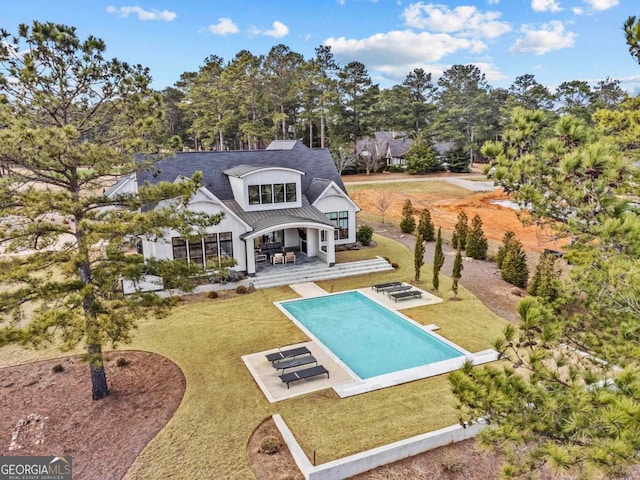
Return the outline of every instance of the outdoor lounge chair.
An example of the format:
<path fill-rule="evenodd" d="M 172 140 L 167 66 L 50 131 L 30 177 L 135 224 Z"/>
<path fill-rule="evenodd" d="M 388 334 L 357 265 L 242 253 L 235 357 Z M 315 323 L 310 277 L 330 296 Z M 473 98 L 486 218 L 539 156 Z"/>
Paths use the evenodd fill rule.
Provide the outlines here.
<path fill-rule="evenodd" d="M 293 262 L 295 265 L 296 258 L 295 253 L 292 251 L 288 252 L 286 252 L 285 259 L 285 263 Z"/>
<path fill-rule="evenodd" d="M 283 374 L 285 369 L 293 368 L 314 363 L 317 365 L 317 361 L 315 357 L 310 355 L 308 356 L 304 356 L 297 358 L 282 360 L 277 362 L 273 362 L 272 365 L 276 370 L 282 370 Z"/>
<path fill-rule="evenodd" d="M 402 285 L 402 282 L 394 281 L 396 282 L 391 282 L 374 285 L 371 288 L 376 292 L 384 290 Z"/>
<path fill-rule="evenodd" d="M 295 381 L 310 378 L 318 375 L 327 374 L 327 378 L 329 378 L 329 373 L 324 366 L 320 365 L 284 374 L 278 377 L 281 378 L 282 382 L 287 384 L 287 388 L 289 388 L 290 384 Z"/>
<path fill-rule="evenodd" d="M 285 264 L 285 258 L 283 253 L 275 253 L 272 257 L 272 261 L 273 265 L 280 263 Z"/>
<path fill-rule="evenodd" d="M 299 356 L 306 355 L 310 355 L 311 353 L 308 348 L 303 346 L 304 347 L 299 347 L 288 350 L 280 351 L 266 355 L 267 360 L 273 363 L 285 359 L 291 359 Z"/>
<path fill-rule="evenodd" d="M 383 290 L 383 293 L 386 293 L 390 295 L 393 293 L 406 291 L 411 289 L 413 287 L 410 285 L 401 285 L 389 288 Z"/>
<path fill-rule="evenodd" d="M 422 292 L 417 290 L 409 290 L 411 291 L 407 291 L 395 293 L 390 294 L 389 296 L 394 299 L 395 303 L 399 300 L 407 299 L 416 297 L 421 298 L 422 294 Z"/>

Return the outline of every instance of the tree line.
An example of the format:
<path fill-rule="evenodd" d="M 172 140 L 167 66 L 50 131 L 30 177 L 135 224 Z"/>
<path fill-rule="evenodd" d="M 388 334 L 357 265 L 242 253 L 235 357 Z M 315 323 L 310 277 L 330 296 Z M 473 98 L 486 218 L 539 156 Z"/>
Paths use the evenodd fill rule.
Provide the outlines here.
<path fill-rule="evenodd" d="M 338 158 L 341 150 L 354 151 L 355 142 L 377 131 L 399 131 L 411 138 L 430 142 L 447 141 L 466 151 L 472 162 L 484 141 L 495 139 L 501 132 L 512 109 L 518 106 L 530 110 L 543 110 L 556 117 L 570 114 L 594 123 L 594 112 L 616 110 L 626 97 L 619 80 L 607 78 L 594 85 L 582 80 L 565 81 L 553 91 L 538 82 L 532 74 L 522 74 L 507 88 L 493 87 L 479 68 L 473 65 L 452 65 L 436 81 L 430 72 L 418 67 L 408 73 L 401 84 L 384 89 L 373 82 L 364 64 L 356 60 L 339 66 L 328 46 L 317 46 L 314 57 L 308 59 L 283 44 L 275 45 L 266 55 L 255 55 L 247 50 L 240 51 L 229 62 L 214 54 L 206 58 L 197 72 L 184 72 L 174 86 L 165 88 L 161 93 L 164 100 L 164 129 L 160 133 L 175 148 L 226 150 L 262 148 L 273 139 L 301 139 L 309 147 L 330 147 Z"/>

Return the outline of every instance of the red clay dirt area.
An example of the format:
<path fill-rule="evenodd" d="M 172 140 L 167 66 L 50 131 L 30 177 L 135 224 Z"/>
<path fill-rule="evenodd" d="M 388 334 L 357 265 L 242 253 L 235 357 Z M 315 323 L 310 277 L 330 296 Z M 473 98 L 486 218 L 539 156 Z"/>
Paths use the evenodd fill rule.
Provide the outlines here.
<path fill-rule="evenodd" d="M 0 369 L 0 456 L 46 455 L 71 456 L 73 479 L 120 480 L 143 448 L 165 425 L 177 409 L 184 395 L 186 383 L 180 368 L 166 358 L 153 353 L 133 351 L 121 351 L 105 354 L 105 367 L 111 395 L 94 403 L 92 399 L 88 365 L 78 357 L 68 357 Z"/>
<path fill-rule="evenodd" d="M 542 252 L 545 248 L 556 249 L 562 248 L 547 232 L 542 232 L 534 226 L 523 226 L 515 209 L 492 203 L 499 200 L 510 200 L 509 196 L 496 187 L 495 191 L 474 193 L 462 199 L 443 199 L 438 196 L 426 194 L 407 194 L 395 192 L 391 206 L 385 212 L 385 222 L 398 224 L 402 217 L 402 210 L 405 200 L 410 200 L 416 213 L 428 207 L 435 226 L 453 232 L 459 212 L 464 211 L 470 221 L 477 213 L 481 218 L 483 231 L 490 241 L 501 242 L 505 232 L 511 230 L 522 243 L 525 250 L 532 252 Z M 371 189 L 354 191 L 350 196 L 363 211 L 380 217 L 377 205 L 381 192 L 373 184 Z M 351 175 L 342 178 L 348 188 L 350 182 L 413 180 L 421 177 L 398 173 L 394 174 L 357 175 Z M 448 177 L 460 177 L 460 174 L 436 174 L 422 177 L 427 179 L 440 178 L 444 180 Z"/>

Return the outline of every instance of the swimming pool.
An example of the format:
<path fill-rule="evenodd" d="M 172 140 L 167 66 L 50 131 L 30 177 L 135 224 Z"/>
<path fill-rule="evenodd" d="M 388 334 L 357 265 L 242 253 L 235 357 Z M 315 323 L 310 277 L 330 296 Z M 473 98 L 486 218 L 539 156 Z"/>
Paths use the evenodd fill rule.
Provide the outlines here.
<path fill-rule="evenodd" d="M 399 371 L 465 356 L 465 352 L 449 344 L 404 318 L 356 291 L 341 293 L 307 299 L 279 302 L 280 307 L 313 337 L 319 341 L 356 375 L 362 380 Z"/>

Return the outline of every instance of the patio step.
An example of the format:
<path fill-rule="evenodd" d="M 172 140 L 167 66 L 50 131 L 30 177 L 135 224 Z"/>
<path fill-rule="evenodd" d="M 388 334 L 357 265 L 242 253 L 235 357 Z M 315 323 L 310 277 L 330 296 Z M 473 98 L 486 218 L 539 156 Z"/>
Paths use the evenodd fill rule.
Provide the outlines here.
<path fill-rule="evenodd" d="M 333 279 L 392 270 L 393 268 L 388 261 L 380 257 L 373 259 L 336 264 L 332 267 L 322 263 L 295 265 L 266 273 L 258 273 L 251 281 L 256 289 L 261 289 L 292 284 L 299 283 Z"/>

